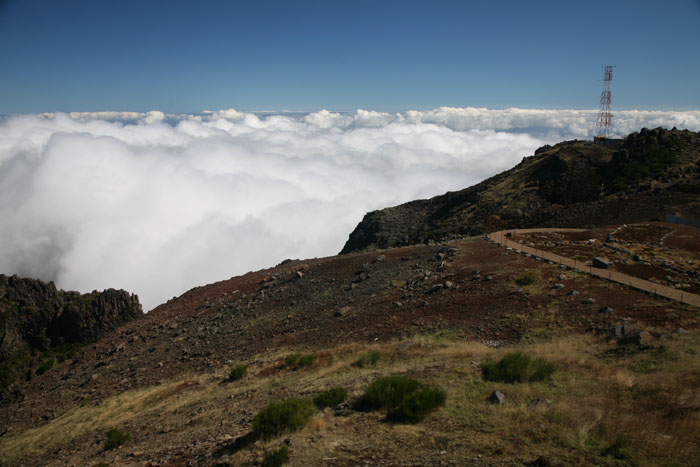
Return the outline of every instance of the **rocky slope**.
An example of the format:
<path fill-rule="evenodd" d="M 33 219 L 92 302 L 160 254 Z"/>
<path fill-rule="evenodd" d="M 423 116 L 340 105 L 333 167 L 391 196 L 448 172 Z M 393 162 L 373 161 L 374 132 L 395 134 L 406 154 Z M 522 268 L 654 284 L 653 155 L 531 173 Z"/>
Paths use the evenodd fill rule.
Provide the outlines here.
<path fill-rule="evenodd" d="M 4 395 L 6 389 L 10 389 L 13 381 L 30 367 L 40 365 L 36 370 L 42 372 L 52 365 L 56 358 L 61 359 L 74 352 L 74 346 L 96 341 L 118 327 L 143 315 L 142 309 L 137 296 L 124 291 L 111 289 L 87 294 L 57 290 L 53 282 L 45 283 L 39 280 L 0 275 L 0 362 L 2 366 L 0 396 Z"/>
<path fill-rule="evenodd" d="M 672 331 L 681 325 L 690 332 L 683 344 L 697 338 L 698 311 L 597 279 L 590 281 L 571 271 L 501 248 L 479 236 L 437 245 L 422 245 L 302 261 L 286 261 L 277 266 L 194 289 L 154 309 L 143 318 L 129 322 L 39 375 L 17 383 L 17 398 L 0 404 L 0 463 L 32 465 L 215 465 L 259 465 L 263 453 L 286 442 L 294 465 L 465 465 L 523 465 L 542 455 L 559 460 L 552 465 L 581 464 L 606 465 L 598 444 L 578 441 L 574 434 L 595 426 L 597 443 L 614 441 L 616 433 L 607 427 L 623 419 L 627 436 L 635 435 L 632 422 L 673 412 L 678 418 L 695 409 L 695 355 L 682 349 L 658 350 L 669 379 L 682 367 L 687 376 L 668 387 L 680 400 L 664 400 L 662 409 L 645 408 L 658 385 L 633 392 L 624 387 L 624 406 L 619 404 L 620 393 L 606 388 L 632 363 L 657 354 L 657 350 L 621 351 L 614 345 L 586 341 L 573 353 L 561 355 L 567 344 L 556 341 L 548 352 L 564 369 L 554 384 L 496 386 L 480 379 L 479 363 L 517 345 L 608 328 L 627 316 L 654 328 L 654 337 L 673 341 Z M 268 403 L 289 397 L 310 398 L 331 386 L 344 386 L 355 399 L 377 375 L 406 374 L 449 390 L 447 406 L 418 426 L 393 425 L 382 420 L 381 414 L 359 412 L 346 405 L 338 411 L 322 411 L 302 432 L 246 444 L 254 416 Z M 653 461 L 692 459 L 698 452 L 693 442 L 696 424 L 674 420 L 672 427 L 661 431 L 675 440 L 673 456 L 641 440 L 634 443 Z M 117 426 L 132 437 L 122 449 L 103 450 L 104 433 Z M 316 356 L 311 368 L 296 370 L 285 365 L 285 357 L 294 352 Z M 364 351 L 377 350 L 381 355 L 378 365 L 362 368 L 352 365 Z M 507 393 L 507 405 L 499 411 L 484 401 L 495 388 Z M 239 382 L 224 382 L 228 373 L 236 364 L 248 364 L 248 374 Z M 527 406 L 535 396 L 550 399 L 553 409 L 535 413 Z M 581 232 L 576 238 L 606 240 L 614 228 Z M 665 237 L 687 251 L 688 232 L 684 231 Z M 590 407 L 581 404 L 581 391 L 593 395 Z M 520 285 L 521 279 L 534 273 L 535 283 Z M 614 414 L 600 422 L 599 412 Z M 614 401 L 618 411 L 603 410 Z M 591 382 L 582 388 L 578 375 Z M 525 425 L 528 435 L 513 429 Z M 580 406 L 585 413 L 569 413 Z M 582 295 L 568 294 L 576 287 Z M 572 438 L 557 438 L 558 431 Z"/>
<path fill-rule="evenodd" d="M 351 234 L 341 253 L 365 249 L 386 248 L 475 235 L 504 228 L 555 227 L 577 226 L 586 227 L 664 219 L 666 213 L 700 220 L 700 133 L 657 128 L 630 134 L 626 139 L 599 144 L 583 141 L 571 141 L 538 149 L 534 156 L 524 158 L 516 167 L 463 190 L 368 213 Z"/>

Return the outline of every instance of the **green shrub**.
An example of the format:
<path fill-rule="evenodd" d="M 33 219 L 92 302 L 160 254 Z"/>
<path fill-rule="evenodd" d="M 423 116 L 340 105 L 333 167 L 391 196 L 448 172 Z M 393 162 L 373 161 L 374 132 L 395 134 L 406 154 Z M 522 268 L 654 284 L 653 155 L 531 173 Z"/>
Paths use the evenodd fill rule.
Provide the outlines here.
<path fill-rule="evenodd" d="M 625 439 L 621 437 L 617 437 L 615 441 L 602 450 L 601 454 L 604 456 L 611 456 L 619 460 L 626 460 L 630 458 L 631 453 L 629 447 L 629 442 Z"/>
<path fill-rule="evenodd" d="M 247 371 L 248 365 L 237 365 L 237 366 L 233 368 L 230 372 L 228 376 L 228 381 L 236 381 L 240 379 L 245 375 Z"/>
<path fill-rule="evenodd" d="M 278 467 L 288 462 L 289 458 L 288 453 L 288 449 L 286 445 L 284 445 L 277 450 L 273 451 L 266 454 L 261 465 L 264 467 Z"/>
<path fill-rule="evenodd" d="M 446 400 L 446 394 L 442 389 L 431 387 L 419 388 L 418 381 L 401 375 L 377 378 L 366 390 L 360 402 L 362 407 L 368 410 L 388 409 L 387 420 L 399 422 L 416 423 L 420 421 L 431 412 L 437 408 L 444 405 Z"/>
<path fill-rule="evenodd" d="M 314 404 L 320 409 L 327 407 L 333 407 L 338 405 L 346 400 L 348 396 L 348 392 L 345 388 L 341 387 L 333 387 L 323 392 L 316 396 L 313 400 Z"/>
<path fill-rule="evenodd" d="M 41 366 L 38 367 L 36 371 L 36 375 L 40 375 L 51 369 L 54 365 L 55 361 L 55 359 L 53 356 L 49 356 L 49 357 L 45 359 Z"/>
<path fill-rule="evenodd" d="M 103 447 L 105 451 L 113 449 L 118 447 L 126 443 L 130 438 L 130 434 L 115 427 L 106 432 Z"/>
<path fill-rule="evenodd" d="M 526 271 L 519 276 L 515 281 L 517 285 L 521 286 L 525 286 L 533 284 L 539 282 L 540 278 L 539 272 L 530 270 L 531 271 Z"/>
<path fill-rule="evenodd" d="M 316 359 L 315 355 L 311 354 L 305 355 L 301 355 L 298 353 L 292 353 L 285 358 L 285 362 L 288 367 L 293 368 L 303 368 L 312 365 Z"/>
<path fill-rule="evenodd" d="M 446 397 L 446 393 L 442 389 L 429 387 L 417 391 L 409 395 L 395 408 L 388 413 L 388 419 L 395 421 L 411 423 L 416 423 L 424 419 L 429 413 L 438 408 L 445 405 Z"/>
<path fill-rule="evenodd" d="M 669 148 L 662 146 L 655 146 L 638 153 L 633 153 L 630 158 L 622 165 L 615 175 L 612 181 L 613 188 L 618 189 L 622 189 L 635 184 L 642 180 L 659 176 L 669 167 L 677 163 L 678 159 Z"/>
<path fill-rule="evenodd" d="M 83 345 L 79 343 L 67 343 L 69 344 L 64 344 L 53 347 L 50 352 L 54 355 L 59 363 L 61 363 L 67 360 L 72 359 L 76 355 Z"/>
<path fill-rule="evenodd" d="M 290 398 L 275 403 L 271 403 L 257 414 L 252 423 L 252 430 L 256 436 L 268 439 L 282 434 L 286 432 L 294 432 L 306 425 L 308 421 L 315 412 L 315 407 L 309 400 L 294 398 Z"/>
<path fill-rule="evenodd" d="M 12 357 L 0 365 L 0 394 L 7 389 L 10 385 L 24 374 L 26 374 L 27 381 L 31 379 L 31 372 L 30 368 L 31 362 L 31 356 L 26 352 L 20 352 L 20 353 Z"/>
<path fill-rule="evenodd" d="M 356 366 L 360 368 L 364 368 L 370 366 L 372 366 L 376 364 L 380 357 L 380 353 L 376 350 L 372 350 L 362 354 L 359 358 L 354 364 Z"/>
<path fill-rule="evenodd" d="M 300 358 L 300 354 L 298 353 L 292 353 L 285 358 L 285 362 L 288 367 L 292 367 L 296 366 Z"/>
<path fill-rule="evenodd" d="M 299 358 L 298 365 L 299 368 L 303 368 L 309 366 L 310 366 L 314 363 L 316 359 L 315 355 L 309 354 L 311 355 L 304 355 Z"/>
<path fill-rule="evenodd" d="M 391 410 L 399 406 L 406 397 L 416 391 L 418 387 L 418 381 L 402 375 L 396 375 L 387 377 L 380 377 L 374 380 L 366 390 L 362 398 L 362 404 L 369 410 L 387 409 Z"/>
<path fill-rule="evenodd" d="M 498 362 L 486 361 L 481 364 L 481 368 L 484 379 L 491 381 L 498 381 L 508 383 L 520 382 L 541 381 L 549 378 L 555 370 L 555 365 L 542 358 L 532 358 L 519 352 L 507 353 Z"/>
<path fill-rule="evenodd" d="M 15 373 L 9 364 L 2 364 L 0 367 L 0 391 L 4 390 L 8 387 L 15 381 L 16 377 Z"/>

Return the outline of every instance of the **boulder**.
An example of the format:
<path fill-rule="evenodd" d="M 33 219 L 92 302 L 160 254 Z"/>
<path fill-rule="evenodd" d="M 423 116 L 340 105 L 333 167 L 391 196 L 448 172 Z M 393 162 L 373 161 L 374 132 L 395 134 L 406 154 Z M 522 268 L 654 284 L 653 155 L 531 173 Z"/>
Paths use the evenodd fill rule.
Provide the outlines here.
<path fill-rule="evenodd" d="M 612 327 L 612 332 L 615 338 L 627 338 L 637 334 L 639 330 L 635 321 L 631 320 L 626 320 L 620 325 Z"/>
<path fill-rule="evenodd" d="M 644 346 L 649 344 L 653 340 L 653 336 L 646 330 L 642 330 L 633 334 L 629 336 L 622 337 L 618 339 L 618 344 L 622 345 L 626 345 L 633 344 Z"/>
<path fill-rule="evenodd" d="M 653 336 L 648 331 L 640 329 L 635 321 L 629 319 L 625 319 L 622 324 L 612 328 L 612 333 L 620 345 L 627 345 L 631 344 L 644 345 L 648 345 L 653 340 Z"/>
<path fill-rule="evenodd" d="M 534 411 L 547 410 L 550 406 L 550 402 L 547 400 L 543 398 L 536 398 L 531 401 L 527 406 L 529 410 Z"/>
<path fill-rule="evenodd" d="M 539 456 L 539 457 L 529 464 L 533 467 L 548 467 L 552 465 L 551 461 L 546 457 L 544 456 Z"/>
<path fill-rule="evenodd" d="M 603 257 L 594 257 L 592 261 L 592 266 L 601 269 L 607 269 L 611 267 L 612 266 L 612 262 L 608 259 Z"/>
<path fill-rule="evenodd" d="M 644 330 L 638 333 L 635 337 L 635 342 L 640 345 L 647 345 L 653 340 L 653 336 L 648 331 Z"/>
<path fill-rule="evenodd" d="M 352 311 L 352 307 L 348 306 L 344 306 L 336 310 L 333 315 L 335 317 L 340 317 L 345 316 L 351 312 Z"/>
<path fill-rule="evenodd" d="M 504 394 L 497 390 L 491 393 L 491 394 L 487 399 L 488 402 L 493 405 L 502 405 L 505 398 Z"/>

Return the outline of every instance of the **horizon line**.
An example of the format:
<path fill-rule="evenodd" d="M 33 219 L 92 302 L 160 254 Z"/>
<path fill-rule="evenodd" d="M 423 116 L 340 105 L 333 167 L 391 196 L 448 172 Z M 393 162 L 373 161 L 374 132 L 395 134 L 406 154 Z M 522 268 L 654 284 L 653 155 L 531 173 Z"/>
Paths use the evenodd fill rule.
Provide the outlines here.
<path fill-rule="evenodd" d="M 0 117 L 10 117 L 27 115 L 50 116 L 58 114 L 65 114 L 75 118 L 72 114 L 81 114 L 87 116 L 91 114 L 132 114 L 136 117 L 153 112 L 160 112 L 167 118 L 176 117 L 182 115 L 205 115 L 228 111 L 251 114 L 311 114 L 325 111 L 330 113 L 345 114 L 356 113 L 361 110 L 386 114 L 404 114 L 410 112 L 427 112 L 442 109 L 455 109 L 459 110 L 470 109 L 493 111 L 505 111 L 512 110 L 565 112 L 569 111 L 582 112 L 599 112 L 598 108 L 547 108 L 525 107 L 487 107 L 467 106 L 465 107 L 445 105 L 431 108 L 409 108 L 405 110 L 388 111 L 384 110 L 377 110 L 367 107 L 359 107 L 349 110 L 340 110 L 323 107 L 314 110 L 272 109 L 244 109 L 232 107 L 222 108 L 216 110 L 206 109 L 197 111 L 179 112 L 165 112 L 156 108 L 145 110 L 111 110 L 107 109 L 97 110 L 73 110 L 69 111 L 61 110 L 37 112 L 15 113 L 0 113 Z M 620 108 L 612 110 L 613 114 L 617 112 L 676 112 L 680 113 L 693 112 L 700 112 L 700 108 L 678 109 L 634 108 Z"/>

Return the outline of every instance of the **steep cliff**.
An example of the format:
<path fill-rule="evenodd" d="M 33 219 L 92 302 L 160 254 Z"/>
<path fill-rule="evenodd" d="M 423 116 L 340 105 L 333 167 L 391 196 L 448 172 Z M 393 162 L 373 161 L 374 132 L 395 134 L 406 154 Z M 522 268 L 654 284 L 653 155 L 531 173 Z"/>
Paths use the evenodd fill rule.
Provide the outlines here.
<path fill-rule="evenodd" d="M 125 323 L 144 315 L 137 296 L 121 290 L 108 289 L 102 292 L 94 292 L 87 294 L 57 290 L 53 282 L 45 283 L 39 280 L 0 275 L 0 362 L 2 366 L 0 390 L 4 389 L 31 367 L 39 365 L 39 372 L 43 366 L 53 364 L 54 357 L 60 359 L 73 352 L 76 345 L 95 341 Z"/>

